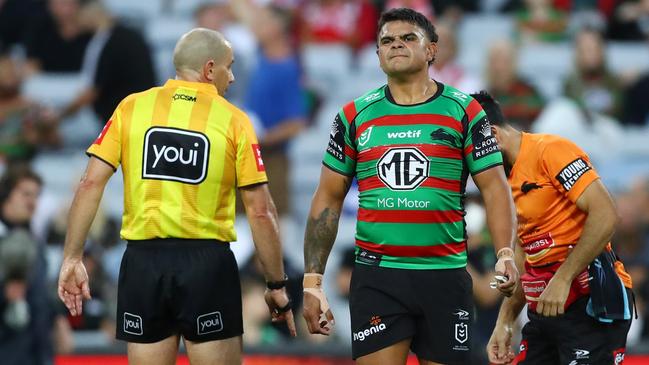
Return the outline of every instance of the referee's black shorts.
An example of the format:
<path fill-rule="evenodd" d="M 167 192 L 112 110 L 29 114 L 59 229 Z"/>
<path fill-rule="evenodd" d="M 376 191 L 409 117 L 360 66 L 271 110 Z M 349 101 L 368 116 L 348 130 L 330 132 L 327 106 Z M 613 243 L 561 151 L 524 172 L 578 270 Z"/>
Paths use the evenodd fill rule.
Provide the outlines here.
<path fill-rule="evenodd" d="M 116 339 L 138 343 L 153 343 L 174 335 L 179 334 L 189 341 L 199 342 L 224 339 L 241 335 L 243 331 L 241 293 L 237 264 L 228 243 L 211 240 L 167 239 L 157 239 L 142 241 L 130 241 L 121 262 L 118 286 L 117 321 Z"/>

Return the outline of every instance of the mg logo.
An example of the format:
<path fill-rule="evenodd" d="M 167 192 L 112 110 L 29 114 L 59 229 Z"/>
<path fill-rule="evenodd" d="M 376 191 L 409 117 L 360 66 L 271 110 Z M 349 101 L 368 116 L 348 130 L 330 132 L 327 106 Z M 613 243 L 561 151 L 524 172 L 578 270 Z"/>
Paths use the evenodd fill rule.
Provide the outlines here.
<path fill-rule="evenodd" d="M 400 191 L 407 190 L 414 190 L 428 177 L 429 169 L 429 160 L 420 150 L 414 147 L 408 147 L 406 148 L 393 148 L 385 152 L 377 163 L 377 172 L 378 176 L 383 183 L 392 190 L 396 190 Z"/>

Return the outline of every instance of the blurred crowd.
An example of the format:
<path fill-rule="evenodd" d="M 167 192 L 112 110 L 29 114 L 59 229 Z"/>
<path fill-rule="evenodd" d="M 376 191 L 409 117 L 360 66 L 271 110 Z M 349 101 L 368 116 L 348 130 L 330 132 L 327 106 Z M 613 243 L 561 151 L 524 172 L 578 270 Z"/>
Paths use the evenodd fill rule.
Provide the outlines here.
<path fill-rule="evenodd" d="M 92 298 L 81 317 L 69 317 L 54 296 L 70 198 L 83 154 L 124 96 L 158 85 L 174 75 L 171 57 L 176 39 L 196 25 L 221 31 L 232 43 L 235 54 L 235 81 L 226 97 L 251 115 L 261 144 L 272 193 L 281 217 L 291 292 L 297 309 L 301 298 L 301 248 L 305 209 L 313 192 L 329 128 L 335 113 L 344 103 L 385 82 L 374 53 L 377 18 L 385 8 L 411 7 L 431 18 L 439 35 L 439 52 L 429 72 L 432 78 L 470 93 L 484 88 L 496 97 L 509 121 L 526 131 L 556 133 L 569 137 L 588 151 L 616 198 L 621 219 L 613 243 L 633 278 L 639 316 L 630 335 L 630 345 L 649 340 L 649 325 L 644 325 L 649 306 L 649 143 L 649 0 L 228 0 L 152 0 L 139 2 L 119 0 L 0 0 L 0 167 L 4 172 L 0 182 L 0 359 L 15 357 L 18 364 L 41 363 L 56 353 L 67 353 L 79 348 L 75 331 L 93 331 L 110 344 L 113 340 L 117 274 L 125 243 L 119 239 L 119 209 L 110 209 L 111 197 L 119 203 L 119 192 L 111 196 L 92 227 L 85 258 L 91 279 Z M 469 239 L 469 270 L 474 279 L 478 324 L 474 338 L 479 350 L 487 340 L 495 320 L 500 297 L 488 287 L 495 261 L 480 200 L 469 188 L 467 223 Z M 263 299 L 264 282 L 255 258 L 250 256 L 250 240 L 241 218 L 237 253 L 243 286 L 244 342 L 249 345 L 289 342 L 288 334 L 271 324 Z M 332 255 L 327 280 L 339 329 L 333 338 L 308 336 L 303 328 L 299 340 L 346 343 L 350 342 L 346 306 L 353 260 L 353 229 L 342 230 Z M 353 190 L 345 210 L 349 228 L 353 226 L 355 203 Z"/>

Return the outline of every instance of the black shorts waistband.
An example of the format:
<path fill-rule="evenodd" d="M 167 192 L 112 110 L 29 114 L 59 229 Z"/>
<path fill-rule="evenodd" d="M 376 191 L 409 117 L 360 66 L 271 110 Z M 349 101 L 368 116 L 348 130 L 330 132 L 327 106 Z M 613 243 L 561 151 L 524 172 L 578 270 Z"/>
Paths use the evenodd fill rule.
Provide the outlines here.
<path fill-rule="evenodd" d="M 228 249 L 230 248 L 230 243 L 214 239 L 194 239 L 172 238 L 155 238 L 157 239 L 139 240 L 128 240 L 128 247 L 147 248 L 155 248 L 166 247 L 173 248 L 177 247 L 181 248 L 192 247 L 205 247 L 207 246 Z"/>

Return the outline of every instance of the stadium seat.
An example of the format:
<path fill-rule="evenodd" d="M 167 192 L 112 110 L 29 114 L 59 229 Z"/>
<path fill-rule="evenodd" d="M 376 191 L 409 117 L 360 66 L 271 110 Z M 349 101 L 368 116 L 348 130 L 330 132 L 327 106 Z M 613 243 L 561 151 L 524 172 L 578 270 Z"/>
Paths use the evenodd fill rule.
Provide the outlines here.
<path fill-rule="evenodd" d="M 462 18 L 457 36 L 459 59 L 460 64 L 473 74 L 481 74 L 484 68 L 484 64 L 488 48 L 491 43 L 496 40 L 511 37 L 514 33 L 515 24 L 512 18 L 507 16 L 494 14 L 485 15 L 475 14 L 468 14 Z"/>
<path fill-rule="evenodd" d="M 614 42 L 607 45 L 607 61 L 610 68 L 614 71 L 620 73 L 649 70 L 649 45 L 642 42 Z"/>
<path fill-rule="evenodd" d="M 151 19 L 146 25 L 145 34 L 151 45 L 156 49 L 163 47 L 174 47 L 180 36 L 194 27 L 194 23 L 191 18 L 170 16 L 159 16 Z"/>

